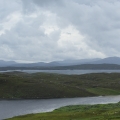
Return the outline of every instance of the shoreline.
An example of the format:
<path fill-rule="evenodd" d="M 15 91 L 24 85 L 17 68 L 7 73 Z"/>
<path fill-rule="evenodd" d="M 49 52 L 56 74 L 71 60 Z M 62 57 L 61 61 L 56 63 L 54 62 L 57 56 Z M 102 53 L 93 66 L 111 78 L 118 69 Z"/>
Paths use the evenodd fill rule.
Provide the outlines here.
<path fill-rule="evenodd" d="M 52 120 L 54 117 L 54 119 L 59 120 L 63 119 L 64 118 L 65 120 L 69 120 L 71 117 L 75 119 L 77 118 L 78 119 L 86 120 L 90 118 L 91 118 L 91 119 L 95 117 L 96 119 L 106 117 L 108 119 L 115 117 L 119 118 L 115 120 L 118 120 L 120 117 L 120 110 L 119 105 L 120 107 L 120 102 L 115 102 L 117 103 L 107 103 L 103 105 L 101 104 L 87 105 L 89 104 L 83 105 L 69 105 L 60 107 L 48 112 L 46 112 L 32 113 L 23 115 L 15 116 L 11 118 L 7 118 L 4 120 L 15 120 L 20 119 L 18 120 L 30 119 L 31 117 L 31 120 L 38 120 L 42 118 L 43 119 L 47 119 Z M 86 114 L 87 114 L 89 113 L 89 114 L 87 117 Z M 60 117 L 56 119 L 57 116 L 58 116 Z M 53 118 L 51 118 L 52 116 Z"/>
<path fill-rule="evenodd" d="M 54 99 L 50 100 L 52 99 L 47 100 L 43 99 L 45 100 L 22 100 L 18 101 L 20 100 L 14 101 L 15 100 L 5 101 L 0 101 L 1 109 L 2 110 L 3 107 L 4 109 L 4 111 L 1 111 L 0 115 L 2 117 L 0 117 L 1 119 L 10 118 L 16 116 L 22 115 L 22 116 L 27 114 L 44 113 L 55 110 L 56 109 L 66 106 L 71 106 L 76 105 L 74 106 L 85 105 L 94 105 L 101 104 L 101 105 L 118 103 L 120 100 L 120 95 L 118 96 L 105 96 L 91 97 L 75 98 L 68 98 Z M 5 111 L 7 112 L 4 112 Z"/>
<path fill-rule="evenodd" d="M 118 96 L 119 98 L 120 95 L 104 95 L 102 96 L 94 96 L 80 97 L 72 97 L 58 98 L 39 98 L 41 99 L 37 98 L 33 99 L 33 98 L 24 99 L 20 98 L 21 99 L 17 98 L 19 99 L 0 99 L 0 101 L 14 101 L 17 100 L 15 101 L 20 100 L 49 100 L 56 99 L 54 100 L 61 99 L 70 99 L 83 98 L 95 98 L 102 97 L 100 98 L 105 97 L 113 97 Z"/>

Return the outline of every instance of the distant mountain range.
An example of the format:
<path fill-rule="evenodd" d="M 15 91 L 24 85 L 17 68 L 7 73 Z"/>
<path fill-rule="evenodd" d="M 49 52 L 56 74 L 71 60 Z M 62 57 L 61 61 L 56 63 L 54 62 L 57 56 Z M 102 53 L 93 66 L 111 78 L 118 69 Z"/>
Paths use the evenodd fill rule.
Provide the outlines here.
<path fill-rule="evenodd" d="M 89 62 L 87 63 L 94 64 L 115 64 L 120 65 L 120 57 L 109 57 L 107 58 L 101 59 L 93 62 Z"/>
<path fill-rule="evenodd" d="M 113 64 L 120 65 L 120 58 L 118 57 L 109 57 L 102 59 L 98 58 L 92 59 L 88 59 L 72 60 L 56 61 L 51 62 L 47 63 L 43 62 L 31 63 L 18 63 L 14 61 L 6 61 L 0 60 L 0 67 L 37 67 L 35 68 L 43 67 L 41 68 L 46 67 L 52 67 L 67 66 L 76 66 L 86 64 L 92 64 L 90 65 L 96 64 L 94 65 L 99 64 Z"/>
<path fill-rule="evenodd" d="M 17 64 L 15 61 L 8 61 L 0 60 L 0 67 L 2 67 L 13 66 Z"/>

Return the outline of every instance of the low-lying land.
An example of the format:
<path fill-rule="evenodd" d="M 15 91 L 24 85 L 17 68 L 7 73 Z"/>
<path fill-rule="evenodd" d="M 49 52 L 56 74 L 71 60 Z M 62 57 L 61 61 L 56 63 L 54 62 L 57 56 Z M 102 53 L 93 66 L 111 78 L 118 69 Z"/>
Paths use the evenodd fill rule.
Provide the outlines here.
<path fill-rule="evenodd" d="M 93 96 L 110 95 L 120 95 L 120 73 L 110 73 L 112 74 L 104 73 L 98 73 L 79 75 L 65 75 L 57 74 L 41 73 L 37 73 L 31 74 L 19 72 L 12 72 L 8 73 L 0 73 L 0 99 L 33 99 L 52 98 L 60 98 L 79 97 Z"/>
<path fill-rule="evenodd" d="M 120 103 L 116 103 L 116 104 L 97 105 L 82 105 L 70 106 L 64 107 L 57 109 L 52 112 L 36 114 L 32 114 L 21 116 L 15 117 L 7 120 L 120 120 Z"/>
<path fill-rule="evenodd" d="M 69 70 L 67 69 L 72 70 L 120 70 L 120 65 L 118 64 L 110 64 L 106 63 L 108 64 L 85 64 L 75 65 L 61 66 L 40 66 L 36 65 L 34 66 L 30 66 L 27 64 L 26 63 L 26 67 L 24 63 L 23 66 L 12 66 L 4 67 L 0 67 L 0 71 L 15 70 Z"/>

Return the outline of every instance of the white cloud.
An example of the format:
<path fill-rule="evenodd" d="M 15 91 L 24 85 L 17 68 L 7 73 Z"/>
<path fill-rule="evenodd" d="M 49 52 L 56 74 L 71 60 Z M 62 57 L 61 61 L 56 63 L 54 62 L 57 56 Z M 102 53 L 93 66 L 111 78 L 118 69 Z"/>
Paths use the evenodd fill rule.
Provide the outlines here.
<path fill-rule="evenodd" d="M 76 59 L 89 58 L 93 58 L 111 56 L 120 56 L 119 52 L 120 50 L 119 43 L 120 45 L 120 39 L 119 35 L 120 29 L 120 1 L 116 0 L 102 0 L 98 1 L 94 0 L 57 0 L 59 1 L 53 0 L 11 0 L 13 1 L 8 0 L 4 1 L 5 0 L 0 0 L 0 52 L 0 59 L 10 60 L 25 61 L 32 61 L 30 62 L 39 61 L 47 61 L 67 59 L 72 58 Z"/>
<path fill-rule="evenodd" d="M 14 27 L 21 19 L 21 14 L 17 12 L 15 12 L 13 13 L 9 15 L 8 15 L 4 21 L 4 23 L 3 21 L 0 25 L 2 26 L 2 30 L 0 31 L 0 35 L 5 34 L 6 29 L 7 30 L 11 30 L 13 26 Z"/>
<path fill-rule="evenodd" d="M 83 36 L 74 26 L 70 26 L 62 30 L 60 37 L 60 38 L 57 43 L 58 43 L 58 48 L 60 51 L 61 55 L 63 55 L 63 59 L 66 58 L 66 59 L 69 58 L 78 58 L 76 59 L 83 58 L 88 58 L 101 57 L 105 57 L 105 55 L 99 51 L 94 50 L 94 48 L 91 48 L 91 47 L 87 45 L 86 40 L 87 40 L 87 36 Z"/>

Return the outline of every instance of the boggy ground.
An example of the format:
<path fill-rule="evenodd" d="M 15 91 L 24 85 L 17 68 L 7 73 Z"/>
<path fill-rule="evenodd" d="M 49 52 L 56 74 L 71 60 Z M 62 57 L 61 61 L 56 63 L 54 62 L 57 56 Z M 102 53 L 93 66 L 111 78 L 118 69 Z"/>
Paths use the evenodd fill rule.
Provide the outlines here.
<path fill-rule="evenodd" d="M 41 73 L 37 73 L 31 74 L 19 72 L 11 72 L 9 73 L 0 73 L 0 99 L 33 99 L 52 98 L 60 98 L 79 97 L 93 96 L 108 95 L 119 95 L 120 93 L 120 73 L 110 73 L 112 74 L 104 73 L 98 73 L 79 75 L 65 75 L 57 74 Z"/>
<path fill-rule="evenodd" d="M 52 112 L 36 114 L 30 114 L 22 116 L 20 116 L 9 119 L 7 120 L 120 120 L 120 103 L 116 103 L 116 104 L 97 105 L 79 105 L 63 107 L 55 110 Z"/>

